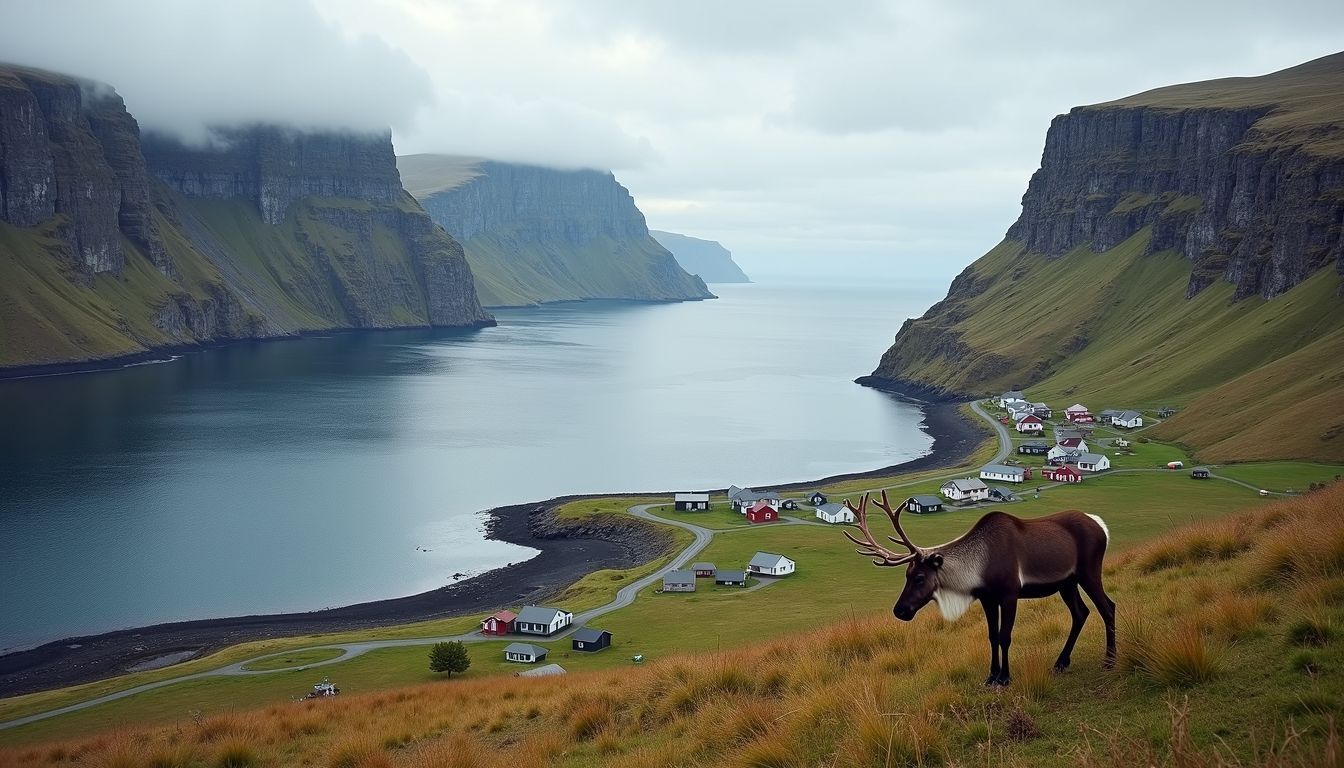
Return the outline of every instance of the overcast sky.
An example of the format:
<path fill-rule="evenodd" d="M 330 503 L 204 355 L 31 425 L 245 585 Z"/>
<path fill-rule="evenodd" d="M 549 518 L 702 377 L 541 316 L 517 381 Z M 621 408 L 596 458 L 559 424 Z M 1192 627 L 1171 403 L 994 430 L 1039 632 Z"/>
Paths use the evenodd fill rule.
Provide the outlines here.
<path fill-rule="evenodd" d="M 1344 48 L 1344 2 L 1135 2 L 1092 9 L 1075 2 L 1001 3 L 580 0 L 330 0 L 152 1 L 0 0 L 0 58 L 99 78 L 115 85 L 143 125 L 199 138 L 208 123 L 273 120 L 309 127 L 393 128 L 398 153 L 446 152 L 555 165 L 610 168 L 633 193 L 652 227 L 723 241 L 750 273 L 765 274 L 792 269 L 861 271 L 879 280 L 912 277 L 938 284 L 996 243 L 1018 213 L 1021 194 L 1039 158 L 1049 120 L 1069 108 L 1176 82 L 1273 71 Z"/>

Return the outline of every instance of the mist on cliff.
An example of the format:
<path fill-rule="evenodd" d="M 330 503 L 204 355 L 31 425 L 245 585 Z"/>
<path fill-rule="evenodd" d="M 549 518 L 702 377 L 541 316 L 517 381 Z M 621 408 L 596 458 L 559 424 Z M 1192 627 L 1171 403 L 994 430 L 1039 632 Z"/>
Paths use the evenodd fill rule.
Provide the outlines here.
<path fill-rule="evenodd" d="M 208 124 L 266 121 L 305 127 L 392 130 L 398 154 L 441 152 L 560 167 L 610 168 L 629 187 L 652 227 L 723 242 L 750 274 L 851 272 L 869 279 L 926 280 L 937 286 L 997 242 L 1016 215 L 1052 117 L 1076 105 L 1105 101 L 1163 85 L 1225 76 L 1262 74 L 1337 51 L 1344 39 L 1344 4 L 1322 0 L 1286 0 L 1276 3 L 1140 0 L 1120 8 L 1051 0 L 1028 7 L 914 0 L 753 0 L 653 3 L 616 0 L 244 0 L 235 3 L 159 0 L 112 4 L 82 0 L 0 0 L 0 58 L 96 78 L 115 85 L 143 126 L 199 140 Z"/>

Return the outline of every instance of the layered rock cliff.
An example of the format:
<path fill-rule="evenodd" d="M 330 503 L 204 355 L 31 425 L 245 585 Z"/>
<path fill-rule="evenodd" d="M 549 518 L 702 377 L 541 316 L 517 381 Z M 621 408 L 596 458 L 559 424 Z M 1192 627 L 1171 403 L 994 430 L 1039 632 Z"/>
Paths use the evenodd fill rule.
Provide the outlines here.
<path fill-rule="evenodd" d="M 433 223 L 400 185 L 389 136 L 299 133 L 269 126 L 229 129 L 208 147 L 188 147 L 164 138 L 144 138 L 119 96 L 108 86 L 26 68 L 0 66 L 0 368 L 70 363 L 146 353 L 156 349 L 244 338 L 283 336 L 321 329 L 477 325 L 492 322 L 479 305 L 470 271 L 459 244 Z"/>
<path fill-rule="evenodd" d="M 936 396 L 969 396 L 1028 386 L 1039 396 L 1115 397 L 1114 405 L 1203 402 L 1206 415 L 1237 386 L 1244 407 L 1248 393 L 1268 404 L 1291 380 L 1297 388 L 1293 403 L 1259 413 L 1296 414 L 1296 404 L 1340 387 L 1334 364 L 1314 351 L 1319 344 L 1344 342 L 1341 280 L 1344 268 L 1344 54 L 1338 54 L 1262 77 L 1225 79 L 1159 89 L 1105 104 L 1077 108 L 1051 122 L 1041 163 L 1023 198 L 1022 212 L 1002 243 L 955 278 L 946 298 L 903 326 L 867 383 L 898 387 Z M 1181 416 L 1169 429 L 1186 422 L 1191 445 L 1221 445 L 1236 436 L 1195 425 L 1196 416 Z M 1315 457 L 1344 449 L 1312 439 L 1286 452 Z M 1318 382 L 1321 392 L 1301 390 L 1303 382 Z"/>
<path fill-rule="evenodd" d="M 629 193 L 610 173 L 588 170 L 562 170 L 440 155 L 414 155 L 397 158 L 408 187 L 432 218 L 464 245 L 482 301 L 488 306 L 526 305 L 544 302 L 592 299 L 672 301 L 712 298 L 703 281 L 680 267 L 673 256 L 650 236 L 645 220 Z"/>
<path fill-rule="evenodd" d="M 651 230 L 650 233 L 657 242 L 672 253 L 682 267 L 688 272 L 698 276 L 708 283 L 747 283 L 752 282 L 733 259 L 730 251 L 717 242 L 669 232 Z"/>

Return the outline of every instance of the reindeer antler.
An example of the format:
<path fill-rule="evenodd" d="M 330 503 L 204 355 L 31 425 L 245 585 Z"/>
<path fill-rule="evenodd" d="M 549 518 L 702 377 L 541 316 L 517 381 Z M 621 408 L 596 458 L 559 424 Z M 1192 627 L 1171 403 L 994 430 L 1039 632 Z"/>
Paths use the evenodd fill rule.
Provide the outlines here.
<path fill-rule="evenodd" d="M 904 503 L 893 512 L 884 493 L 878 506 L 884 510 L 895 525 L 902 538 L 900 541 L 890 537 L 892 541 L 901 543 L 912 551 L 908 554 L 900 555 L 878 544 L 868 527 L 867 518 L 867 504 L 870 498 L 866 492 L 862 497 L 856 509 L 847 498 L 844 503 L 845 507 L 855 512 L 856 525 L 865 538 L 861 540 L 845 530 L 844 535 L 854 543 L 862 547 L 856 552 L 874 558 L 874 564 L 880 566 L 897 566 L 908 562 L 916 556 L 917 550 L 905 535 L 899 524 L 899 514 L 905 507 Z"/>
<path fill-rule="evenodd" d="M 874 502 L 887 514 L 900 538 L 887 536 L 892 542 L 899 543 L 906 547 L 913 553 L 917 553 L 920 549 L 914 545 L 904 531 L 900 521 L 900 515 L 907 507 L 909 499 L 904 500 L 894 512 L 890 505 L 887 496 L 887 490 L 882 490 L 881 495 L 881 502 Z"/>

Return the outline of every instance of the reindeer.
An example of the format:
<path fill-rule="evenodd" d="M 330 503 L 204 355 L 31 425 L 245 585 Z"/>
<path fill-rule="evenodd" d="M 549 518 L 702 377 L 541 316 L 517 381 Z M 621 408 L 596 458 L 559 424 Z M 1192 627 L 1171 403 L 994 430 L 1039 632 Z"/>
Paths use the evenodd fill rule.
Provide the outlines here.
<path fill-rule="evenodd" d="M 1080 585 L 1104 619 L 1106 636 L 1105 668 L 1112 668 L 1115 658 L 1114 602 L 1105 593 L 1102 582 L 1102 563 L 1110 531 L 1100 517 L 1073 510 L 1026 521 L 1000 511 L 987 512 L 965 535 L 945 544 L 925 549 L 914 545 L 901 527 L 900 516 L 908 501 L 893 510 L 884 491 L 876 505 L 888 515 L 899 538 L 887 537 L 910 551 L 901 555 L 878 544 L 867 525 L 868 494 L 864 494 L 856 509 L 847 499 L 844 505 L 854 513 L 862 540 L 845 531 L 846 536 L 861 547 L 858 553 L 875 558 L 874 565 L 889 567 L 907 564 L 905 585 L 892 611 L 899 620 L 910 621 L 927 602 L 936 602 L 942 615 L 950 621 L 961 617 L 975 599 L 980 601 L 987 621 L 992 663 L 985 685 L 1004 686 L 1011 682 L 1008 655 L 1018 600 L 1060 594 L 1072 617 L 1070 634 L 1053 667 L 1058 674 L 1069 668 L 1072 650 L 1090 612 L 1079 593 Z"/>

